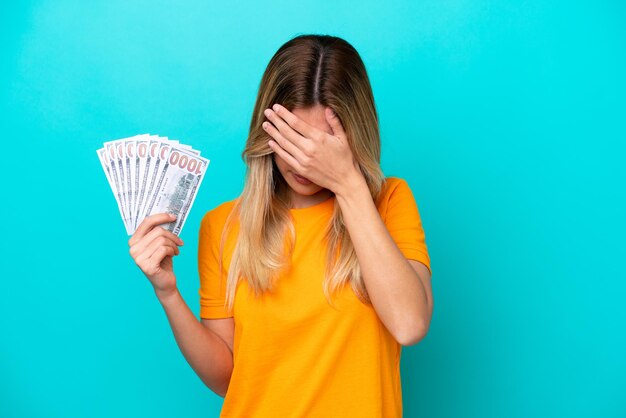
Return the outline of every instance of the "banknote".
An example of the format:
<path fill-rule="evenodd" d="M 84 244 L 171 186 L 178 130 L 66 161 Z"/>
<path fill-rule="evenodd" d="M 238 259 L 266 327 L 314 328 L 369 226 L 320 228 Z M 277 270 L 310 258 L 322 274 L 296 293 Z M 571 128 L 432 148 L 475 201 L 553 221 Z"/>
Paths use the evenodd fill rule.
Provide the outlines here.
<path fill-rule="evenodd" d="M 156 213 L 166 212 L 176 214 L 176 220 L 165 225 L 165 228 L 178 235 L 183 227 L 198 190 L 202 182 L 206 170 L 210 161 L 185 149 L 174 145 L 163 151 L 165 147 L 161 147 L 162 167 L 156 178 L 157 182 L 142 216 L 146 217 Z"/>
<path fill-rule="evenodd" d="M 105 150 L 108 157 L 109 167 L 112 174 L 114 185 L 122 207 L 122 218 L 127 232 L 130 232 L 129 220 L 130 214 L 126 202 L 125 191 L 123 187 L 125 180 L 123 170 L 123 166 L 120 155 L 123 147 L 118 141 L 109 141 L 104 143 Z"/>
<path fill-rule="evenodd" d="M 110 186 L 116 201 L 122 219 L 125 219 L 125 214 L 124 209 L 121 203 L 121 197 L 113 180 L 113 175 L 112 170 L 110 166 L 110 159 L 105 149 L 103 148 L 97 150 L 99 159 L 108 182 Z M 128 228 L 126 228 L 127 232 L 128 234 Z"/>
<path fill-rule="evenodd" d="M 168 138 L 149 134 L 142 134 L 104 142 L 103 147 L 97 150 L 97 155 L 121 216 L 127 235 L 132 235 L 145 217 L 162 212 L 174 213 L 177 217 L 175 221 L 160 225 L 176 234 L 180 234 L 190 211 L 210 161 L 200 155 L 200 151 L 194 149 L 190 146 Z"/>

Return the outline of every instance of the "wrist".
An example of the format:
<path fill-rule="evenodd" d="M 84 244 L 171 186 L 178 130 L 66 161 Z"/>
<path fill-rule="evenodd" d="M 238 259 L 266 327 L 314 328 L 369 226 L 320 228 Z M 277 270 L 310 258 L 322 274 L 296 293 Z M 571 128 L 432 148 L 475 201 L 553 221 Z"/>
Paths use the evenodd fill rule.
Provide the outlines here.
<path fill-rule="evenodd" d="M 349 199 L 365 190 L 366 190 L 369 195 L 369 189 L 365 180 L 360 170 L 354 170 L 351 175 L 345 177 L 334 193 L 338 199 Z"/>
<path fill-rule="evenodd" d="M 156 288 L 154 290 L 157 297 L 160 303 L 163 305 L 169 304 L 171 301 L 181 296 L 177 287 L 172 288 L 174 289 L 160 290 Z"/>

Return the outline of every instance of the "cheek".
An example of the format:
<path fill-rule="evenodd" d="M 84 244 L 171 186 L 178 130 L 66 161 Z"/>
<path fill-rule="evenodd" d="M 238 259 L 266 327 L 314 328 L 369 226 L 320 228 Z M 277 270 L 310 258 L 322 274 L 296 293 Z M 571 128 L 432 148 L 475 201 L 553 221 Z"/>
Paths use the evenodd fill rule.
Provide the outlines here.
<path fill-rule="evenodd" d="M 286 170 L 285 162 L 280 157 L 275 154 L 274 155 L 274 161 L 277 168 L 281 175 L 285 176 Z"/>
<path fill-rule="evenodd" d="M 274 158 L 277 166 L 283 173 L 287 168 L 287 165 L 285 161 L 279 156 L 276 154 L 274 154 Z"/>

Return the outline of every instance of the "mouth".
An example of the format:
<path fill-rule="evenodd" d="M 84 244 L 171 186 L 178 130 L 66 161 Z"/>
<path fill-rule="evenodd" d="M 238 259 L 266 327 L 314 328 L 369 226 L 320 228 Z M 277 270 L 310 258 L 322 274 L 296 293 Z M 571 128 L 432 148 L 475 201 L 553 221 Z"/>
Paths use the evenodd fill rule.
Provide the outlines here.
<path fill-rule="evenodd" d="M 312 183 L 311 181 L 304 177 L 300 176 L 295 173 L 292 172 L 292 174 L 296 180 L 297 181 L 301 184 L 307 185 Z"/>

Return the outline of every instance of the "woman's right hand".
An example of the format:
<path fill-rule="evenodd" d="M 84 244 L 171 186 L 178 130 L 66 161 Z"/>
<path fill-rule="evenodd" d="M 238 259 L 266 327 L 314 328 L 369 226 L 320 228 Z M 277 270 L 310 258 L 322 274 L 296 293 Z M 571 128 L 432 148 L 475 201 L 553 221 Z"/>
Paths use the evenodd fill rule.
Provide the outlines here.
<path fill-rule="evenodd" d="M 158 296 L 170 294 L 177 290 L 175 276 L 173 270 L 173 257 L 179 254 L 178 245 L 183 245 L 183 241 L 178 236 L 159 225 L 171 222 L 176 219 L 175 215 L 167 213 L 158 213 L 145 218 L 128 241 L 130 254 L 136 263 L 151 282 Z"/>

